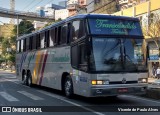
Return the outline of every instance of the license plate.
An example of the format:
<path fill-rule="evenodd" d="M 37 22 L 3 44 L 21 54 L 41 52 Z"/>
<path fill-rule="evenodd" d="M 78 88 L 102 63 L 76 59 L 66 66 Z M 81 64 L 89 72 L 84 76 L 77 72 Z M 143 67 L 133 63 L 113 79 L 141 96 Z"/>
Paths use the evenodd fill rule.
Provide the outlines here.
<path fill-rule="evenodd" d="M 121 88 L 117 90 L 119 91 L 117 92 L 121 93 L 128 92 L 128 89 L 126 88 Z"/>

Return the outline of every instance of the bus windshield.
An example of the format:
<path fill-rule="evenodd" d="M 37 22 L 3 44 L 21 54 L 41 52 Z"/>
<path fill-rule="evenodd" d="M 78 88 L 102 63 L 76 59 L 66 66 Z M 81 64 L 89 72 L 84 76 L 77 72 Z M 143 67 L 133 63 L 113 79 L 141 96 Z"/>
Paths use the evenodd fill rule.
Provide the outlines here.
<path fill-rule="evenodd" d="M 119 72 L 132 72 L 145 71 L 147 70 L 146 66 L 145 55 L 144 56 L 145 49 L 143 49 L 143 44 L 142 46 L 143 40 L 144 39 L 140 39 L 120 38 L 101 38 L 93 37 L 92 39 L 92 43 L 93 51 L 91 55 L 92 55 L 90 61 L 91 59 L 91 70 L 96 71 L 105 71 L 112 72 L 110 71 Z"/>
<path fill-rule="evenodd" d="M 109 35 L 126 35 L 139 36 L 143 36 L 140 25 L 139 21 L 130 20 L 110 19 L 89 19 L 89 25 L 91 34 Z"/>

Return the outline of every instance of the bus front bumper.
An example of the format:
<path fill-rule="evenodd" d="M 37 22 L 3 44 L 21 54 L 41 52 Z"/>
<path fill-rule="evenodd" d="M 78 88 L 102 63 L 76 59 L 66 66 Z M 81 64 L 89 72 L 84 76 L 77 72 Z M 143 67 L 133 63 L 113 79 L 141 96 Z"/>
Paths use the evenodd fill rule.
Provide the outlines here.
<path fill-rule="evenodd" d="M 91 91 L 91 95 L 89 95 L 94 97 L 97 96 L 114 96 L 124 94 L 145 94 L 147 89 L 147 86 L 149 85 L 145 84 L 134 84 L 130 85 L 132 84 L 128 84 L 122 85 L 123 84 L 119 85 L 118 84 L 116 85 L 109 85 L 101 86 L 103 85 L 97 86 L 99 85 L 93 86 L 92 85 Z"/>

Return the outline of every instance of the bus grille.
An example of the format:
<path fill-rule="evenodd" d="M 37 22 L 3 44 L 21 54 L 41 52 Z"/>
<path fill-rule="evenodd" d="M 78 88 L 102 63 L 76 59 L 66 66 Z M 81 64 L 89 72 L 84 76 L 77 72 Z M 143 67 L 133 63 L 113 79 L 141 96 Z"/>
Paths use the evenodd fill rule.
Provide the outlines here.
<path fill-rule="evenodd" d="M 115 81 L 113 82 L 109 82 L 109 84 L 125 84 L 121 82 L 123 81 Z M 131 84 L 138 83 L 138 81 L 126 81 L 125 85 L 126 84 Z"/>

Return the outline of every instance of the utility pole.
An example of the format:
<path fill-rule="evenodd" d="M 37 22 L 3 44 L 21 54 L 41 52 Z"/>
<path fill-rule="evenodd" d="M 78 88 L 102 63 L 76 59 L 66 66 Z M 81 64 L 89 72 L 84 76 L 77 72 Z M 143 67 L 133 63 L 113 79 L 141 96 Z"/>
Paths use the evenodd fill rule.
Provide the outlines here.
<path fill-rule="evenodd" d="M 15 0 L 10 0 L 10 11 L 13 12 L 14 12 L 15 8 Z M 11 17 L 10 22 L 10 24 L 15 24 L 15 22 L 14 18 Z"/>

